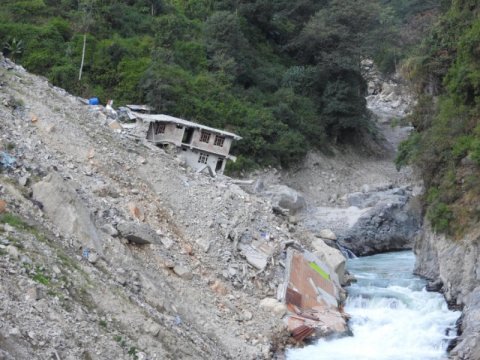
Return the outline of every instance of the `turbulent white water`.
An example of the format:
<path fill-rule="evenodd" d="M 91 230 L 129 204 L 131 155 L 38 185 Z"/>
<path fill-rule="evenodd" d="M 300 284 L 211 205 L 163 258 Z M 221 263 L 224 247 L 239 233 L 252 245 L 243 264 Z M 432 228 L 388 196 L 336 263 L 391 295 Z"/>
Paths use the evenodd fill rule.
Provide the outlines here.
<path fill-rule="evenodd" d="M 328 340 L 320 340 L 315 344 L 299 349 L 291 349 L 287 351 L 287 360 L 435 360 L 446 358 L 446 349 L 449 341 L 455 334 L 454 325 L 461 312 L 449 311 L 442 295 L 425 291 L 425 281 L 413 275 L 414 255 L 410 252 L 398 252 L 353 259 L 348 261 L 348 268 L 359 281 L 348 288 L 349 295 L 345 309 L 352 317 L 350 323 L 354 336 Z"/>

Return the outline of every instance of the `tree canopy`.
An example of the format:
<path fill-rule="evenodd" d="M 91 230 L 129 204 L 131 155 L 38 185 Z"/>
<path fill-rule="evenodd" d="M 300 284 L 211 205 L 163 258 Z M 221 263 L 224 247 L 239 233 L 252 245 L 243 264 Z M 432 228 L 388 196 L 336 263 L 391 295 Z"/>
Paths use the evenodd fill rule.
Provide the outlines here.
<path fill-rule="evenodd" d="M 238 132 L 245 139 L 234 146 L 241 157 L 236 167 L 273 164 L 287 166 L 300 160 L 310 148 L 324 149 L 333 143 L 345 142 L 354 134 L 369 126 L 369 117 L 364 99 L 365 83 L 360 73 L 360 62 L 363 57 L 379 56 L 385 58 L 393 46 L 381 45 L 383 41 L 393 41 L 399 13 L 405 18 L 420 5 L 434 1 L 404 0 L 298 0 L 217 0 L 4 0 L 0 9 L 0 40 L 4 52 L 33 72 L 44 75 L 56 85 L 83 97 L 98 96 L 102 100 L 115 99 L 116 104 L 147 102 L 158 111 Z M 81 82 L 77 79 L 82 58 L 84 58 Z M 84 42 L 86 53 L 82 56 Z"/>

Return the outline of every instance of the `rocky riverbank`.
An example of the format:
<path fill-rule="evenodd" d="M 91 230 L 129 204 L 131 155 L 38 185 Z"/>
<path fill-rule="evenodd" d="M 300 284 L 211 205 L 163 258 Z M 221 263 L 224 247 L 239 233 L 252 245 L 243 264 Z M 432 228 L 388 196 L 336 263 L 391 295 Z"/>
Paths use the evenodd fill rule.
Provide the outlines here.
<path fill-rule="evenodd" d="M 362 63 L 364 70 L 364 75 L 368 82 L 367 104 L 375 120 L 376 137 L 371 139 L 370 149 L 362 153 L 355 149 L 334 150 L 333 156 L 317 153 L 310 153 L 304 162 L 294 169 L 285 172 L 273 170 L 254 174 L 255 183 L 254 192 L 267 196 L 282 183 L 293 189 L 280 191 L 284 194 L 297 193 L 289 196 L 295 203 L 295 209 L 290 207 L 293 222 L 318 235 L 324 229 L 330 229 L 335 233 L 338 244 L 350 250 L 358 256 L 411 248 L 421 229 L 421 208 L 417 198 L 423 188 L 409 167 L 398 171 L 393 162 L 398 144 L 407 137 L 412 128 L 402 120 L 408 113 L 413 103 L 413 99 L 407 87 L 398 79 L 384 79 L 371 61 L 366 60 Z"/>
<path fill-rule="evenodd" d="M 430 289 L 437 291 L 441 291 L 451 306 L 462 308 L 463 312 L 458 325 L 459 337 L 451 346 L 450 358 L 455 360 L 474 359 L 480 359 L 480 270 L 478 266 L 478 261 L 480 254 L 480 233 L 478 229 L 459 240 L 450 239 L 444 235 L 435 234 L 427 224 L 423 230 L 422 235 L 417 241 L 414 249 L 416 256 L 415 272 L 420 275 L 430 280 Z"/>

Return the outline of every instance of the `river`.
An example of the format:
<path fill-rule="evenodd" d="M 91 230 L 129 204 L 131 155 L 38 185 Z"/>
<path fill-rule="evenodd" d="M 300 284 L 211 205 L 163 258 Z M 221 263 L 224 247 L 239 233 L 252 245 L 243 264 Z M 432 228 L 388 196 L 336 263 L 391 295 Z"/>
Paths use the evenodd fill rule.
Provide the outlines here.
<path fill-rule="evenodd" d="M 291 349 L 287 351 L 287 360 L 432 360 L 445 359 L 448 343 L 455 335 L 455 323 L 461 312 L 450 311 L 442 295 L 438 293 L 429 292 L 425 290 L 426 281 L 412 274 L 415 260 L 412 252 L 404 251 L 350 259 L 347 266 L 350 272 L 354 274 L 358 281 L 347 288 L 349 295 L 344 310 L 351 315 L 350 326 L 354 336 L 332 339 L 321 339 L 316 343 L 300 349 Z"/>

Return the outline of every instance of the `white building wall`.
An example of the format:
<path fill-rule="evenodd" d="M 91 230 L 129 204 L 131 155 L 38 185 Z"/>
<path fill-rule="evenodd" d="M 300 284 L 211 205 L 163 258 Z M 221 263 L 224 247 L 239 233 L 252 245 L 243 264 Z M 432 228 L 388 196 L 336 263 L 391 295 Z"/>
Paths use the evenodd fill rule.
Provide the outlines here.
<path fill-rule="evenodd" d="M 219 156 L 212 154 L 204 153 L 208 155 L 207 164 L 201 163 L 198 162 L 201 152 L 197 151 L 193 151 L 189 149 L 185 151 L 181 150 L 183 156 L 187 165 L 196 171 L 203 168 L 207 165 L 211 167 L 211 169 L 215 171 L 217 163 Z M 222 173 L 224 168 L 225 163 L 219 171 L 217 173 Z M 227 159 L 223 159 L 224 164 Z"/>

